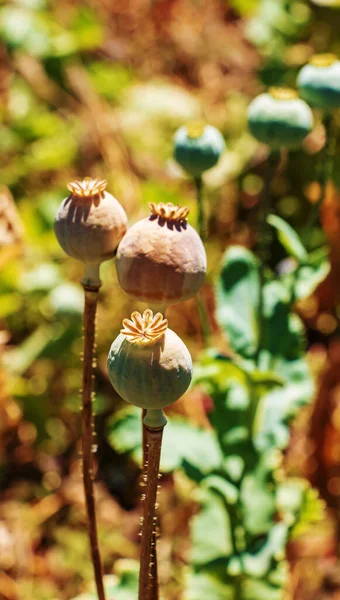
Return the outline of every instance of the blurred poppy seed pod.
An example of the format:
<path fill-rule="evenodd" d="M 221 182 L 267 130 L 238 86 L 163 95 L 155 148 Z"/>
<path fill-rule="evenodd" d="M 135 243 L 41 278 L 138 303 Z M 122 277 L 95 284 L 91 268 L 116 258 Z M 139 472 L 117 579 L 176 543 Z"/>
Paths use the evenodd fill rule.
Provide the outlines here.
<path fill-rule="evenodd" d="M 202 173 L 216 165 L 225 148 L 225 143 L 222 135 L 216 128 L 210 125 L 198 122 L 194 122 L 181 127 L 176 133 L 174 137 L 174 158 L 181 166 L 186 171 L 194 177 L 200 177 Z"/>
<path fill-rule="evenodd" d="M 295 91 L 289 88 L 270 88 L 269 92 L 261 94 L 250 103 L 248 110 L 248 127 L 253 136 L 259 141 L 268 145 L 274 149 L 278 149 L 282 147 L 291 148 L 295 148 L 300 146 L 305 138 L 312 129 L 313 125 L 313 116 L 310 107 L 301 99 L 300 99 Z"/>
<path fill-rule="evenodd" d="M 155 427 L 157 420 L 161 428 L 165 423 L 165 419 L 161 412 L 163 408 L 179 399 L 189 387 L 192 376 L 192 361 L 189 351 L 177 334 L 168 328 L 166 320 L 161 313 L 154 314 L 151 310 L 147 308 L 142 315 L 137 312 L 133 312 L 130 319 L 123 319 L 123 328 L 111 346 L 107 363 L 109 377 L 113 387 L 126 402 L 141 408 L 147 409 L 149 414 L 145 424 Z"/>
<path fill-rule="evenodd" d="M 56 236 L 61 247 L 68 255 L 85 263 L 99 264 L 105 260 L 112 258 L 120 241 L 127 230 L 127 219 L 125 211 L 116 199 L 106 191 L 106 181 L 86 177 L 81 181 L 70 182 L 67 186 L 70 192 L 69 196 L 62 201 L 57 213 L 54 226 Z"/>
<path fill-rule="evenodd" d="M 312 57 L 309 63 L 303 67 L 299 73 L 297 81 L 301 96 L 313 107 L 329 110 L 340 107 L 340 61 L 332 54 L 320 54 Z"/>
<path fill-rule="evenodd" d="M 188 208 L 162 203 L 158 204 L 150 203 L 151 215 L 133 225 L 124 237 L 118 247 L 116 259 L 116 266 L 119 282 L 124 291 L 135 298 L 152 304 L 173 304 L 187 299 L 195 295 L 203 284 L 207 264 L 205 250 L 201 239 L 193 227 L 187 223 Z"/>

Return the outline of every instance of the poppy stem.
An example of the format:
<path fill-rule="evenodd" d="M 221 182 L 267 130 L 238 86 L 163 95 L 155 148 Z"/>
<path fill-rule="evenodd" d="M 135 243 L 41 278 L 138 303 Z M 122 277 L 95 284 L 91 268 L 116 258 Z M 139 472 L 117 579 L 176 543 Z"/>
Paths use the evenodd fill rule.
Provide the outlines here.
<path fill-rule="evenodd" d="M 150 584 L 148 600 L 159 600 L 158 574 L 157 556 L 156 539 L 156 532 L 154 528 L 152 535 L 151 552 Z M 147 434 L 146 427 L 143 421 L 147 413 L 146 409 L 142 409 L 142 441 L 143 455 L 142 462 L 143 466 L 142 475 L 143 486 L 145 486 L 147 476 L 148 454 L 148 449 Z"/>
<path fill-rule="evenodd" d="M 332 174 L 333 169 L 336 144 L 336 138 L 334 130 L 334 120 L 331 113 L 327 112 L 324 117 L 323 122 L 326 138 L 324 147 L 320 154 L 318 169 L 318 181 L 320 188 L 320 192 L 318 200 L 312 205 L 310 213 L 302 235 L 302 239 L 305 247 L 308 251 L 310 245 L 313 232 L 313 225 L 317 222 L 320 210 L 326 196 L 327 184 Z"/>
<path fill-rule="evenodd" d="M 194 182 L 196 190 L 197 212 L 197 228 L 202 241 L 205 241 L 207 236 L 207 231 L 205 215 L 203 197 L 203 181 L 201 176 L 197 177 L 194 177 Z"/>
<path fill-rule="evenodd" d="M 93 433 L 94 426 L 93 421 L 92 400 L 93 402 L 93 367 L 95 336 L 95 323 L 98 293 L 100 285 L 94 286 L 88 286 L 83 283 L 85 296 L 84 319 L 84 350 L 82 384 L 82 445 L 83 467 L 83 480 L 88 521 L 88 531 L 98 599 L 105 600 L 105 594 L 103 580 L 103 573 L 98 538 L 94 493 L 93 476 L 93 450 L 94 446 Z"/>
<path fill-rule="evenodd" d="M 153 564 L 154 550 L 156 542 L 155 535 L 155 508 L 159 478 L 159 469 L 162 438 L 164 426 L 157 429 L 152 429 L 144 425 L 145 431 L 145 444 L 147 444 L 147 460 L 146 481 L 141 545 L 140 562 L 139 593 L 138 600 L 156 600 L 158 592 L 155 588 L 154 582 L 151 583 Z M 157 575 L 157 566 L 154 571 Z"/>
<path fill-rule="evenodd" d="M 280 153 L 276 150 L 271 150 L 268 156 L 264 180 L 264 185 L 262 201 L 262 208 L 258 233 L 258 255 L 260 263 L 259 266 L 259 284 L 258 307 L 258 340 L 256 354 L 256 362 L 259 367 L 261 350 L 265 347 L 264 340 L 265 333 L 264 329 L 265 325 L 264 316 L 264 297 L 265 275 L 265 267 L 267 259 L 267 247 L 268 243 L 267 234 L 268 229 L 267 220 L 271 207 L 271 190 L 273 178 L 280 158 Z"/>

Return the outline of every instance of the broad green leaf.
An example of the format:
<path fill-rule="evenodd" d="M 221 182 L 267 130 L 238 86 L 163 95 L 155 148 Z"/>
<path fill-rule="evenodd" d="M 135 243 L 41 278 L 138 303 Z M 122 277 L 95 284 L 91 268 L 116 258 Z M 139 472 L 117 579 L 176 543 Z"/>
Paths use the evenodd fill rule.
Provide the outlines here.
<path fill-rule="evenodd" d="M 219 576 L 212 573 L 200 572 L 194 572 L 189 572 L 185 596 L 185 600 L 234 600 L 234 593 L 233 586 L 224 583 Z"/>
<path fill-rule="evenodd" d="M 222 456 L 213 432 L 196 427 L 188 422 L 177 418 L 169 418 L 163 434 L 161 461 L 161 471 L 168 472 L 182 467 L 195 479 L 200 479 L 215 469 L 221 468 Z M 142 456 L 142 436 L 141 411 L 131 406 L 114 415 L 109 424 L 108 439 L 112 446 L 120 453 L 130 453 L 136 462 L 140 463 Z"/>
<path fill-rule="evenodd" d="M 278 508 L 285 516 L 285 520 L 289 525 L 291 530 L 289 535 L 293 538 L 305 533 L 309 529 L 311 525 L 319 522 L 325 519 L 325 502 L 319 496 L 318 491 L 312 488 L 304 479 L 293 478 L 284 482 L 279 486 L 277 494 L 277 504 Z"/>
<path fill-rule="evenodd" d="M 329 272 L 330 268 L 329 260 L 325 260 L 319 264 L 307 264 L 298 268 L 294 277 L 294 298 L 297 300 L 308 298 L 325 278 Z"/>
<path fill-rule="evenodd" d="M 284 285 L 278 281 L 272 281 L 265 284 L 263 293 L 264 299 L 264 310 L 263 337 L 262 346 L 266 351 L 269 358 L 269 367 L 281 375 L 281 370 L 276 367 L 275 361 L 279 358 L 283 358 L 289 360 L 300 357 L 304 348 L 303 326 L 301 321 L 298 316 L 292 313 L 290 299 Z"/>
<path fill-rule="evenodd" d="M 328 273 L 330 268 L 328 256 L 329 252 L 328 248 L 322 247 L 309 254 L 308 259 L 302 264 L 295 265 L 293 268 L 285 269 L 281 269 L 280 280 L 289 294 L 291 302 L 306 298 L 311 295 L 320 283 L 324 280 Z"/>
<path fill-rule="evenodd" d="M 254 536 L 269 532 L 273 525 L 273 518 L 275 511 L 275 498 L 273 492 L 273 484 L 267 480 L 258 469 L 253 472 L 245 476 L 242 482 L 241 493 L 241 502 L 243 513 L 243 524 L 248 533 Z"/>
<path fill-rule="evenodd" d="M 222 557 L 226 558 L 232 553 L 232 548 L 230 534 L 230 524 L 224 501 L 214 491 L 202 490 L 201 507 L 200 512 L 192 518 L 191 525 L 191 540 L 192 544 L 191 555 L 191 562 L 195 565 L 204 565 L 209 562 Z"/>
<path fill-rule="evenodd" d="M 286 221 L 279 217 L 272 214 L 267 217 L 267 221 L 270 225 L 276 229 L 278 237 L 282 245 L 290 256 L 294 257 L 299 263 L 306 262 L 308 258 L 308 254 L 301 241 L 298 235 L 295 231 Z"/>
<path fill-rule="evenodd" d="M 245 573 L 252 577 L 261 578 L 269 574 L 272 567 L 273 560 L 279 561 L 283 559 L 288 532 L 288 526 L 284 523 L 281 522 L 273 525 L 264 542 L 254 540 L 254 547 L 246 551 L 243 556 L 244 569 Z M 259 542 L 261 545 L 258 547 Z"/>
<path fill-rule="evenodd" d="M 289 438 L 289 424 L 300 408 L 310 402 L 312 398 L 314 390 L 314 386 L 307 362 L 303 359 L 288 361 L 282 361 L 281 366 L 282 374 L 286 377 L 287 383 L 282 387 L 273 390 L 262 397 L 258 405 L 254 425 L 254 438 L 255 444 L 259 451 L 264 452 L 270 448 L 275 447 L 282 449 L 286 448 Z"/>
<path fill-rule="evenodd" d="M 220 476 L 216 475 L 210 475 L 204 479 L 202 483 L 202 487 L 206 487 L 214 491 L 223 498 L 227 505 L 233 505 L 237 503 L 238 497 L 238 489 L 234 485 L 230 483 Z"/>
<path fill-rule="evenodd" d="M 240 246 L 235 246 L 228 249 L 224 256 L 220 276 L 216 286 L 217 318 L 225 332 L 234 351 L 245 357 L 252 357 L 256 350 L 258 342 L 258 318 L 259 296 L 259 276 L 257 259 L 249 250 Z"/>
<path fill-rule="evenodd" d="M 284 600 L 285 596 L 285 592 L 283 587 L 272 586 L 269 582 L 259 579 L 246 579 L 243 586 L 243 592 L 241 600 Z"/>

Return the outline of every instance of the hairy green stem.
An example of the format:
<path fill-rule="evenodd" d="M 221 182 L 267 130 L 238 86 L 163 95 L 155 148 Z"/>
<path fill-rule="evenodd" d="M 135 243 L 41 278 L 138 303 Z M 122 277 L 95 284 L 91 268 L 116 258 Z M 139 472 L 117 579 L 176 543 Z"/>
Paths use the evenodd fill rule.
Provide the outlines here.
<path fill-rule="evenodd" d="M 333 167 L 336 143 L 336 139 L 334 129 L 334 121 L 331 113 L 326 113 L 323 120 L 326 138 L 324 147 L 320 157 L 320 161 L 318 169 L 318 182 L 320 186 L 320 192 L 319 199 L 313 204 L 306 224 L 302 236 L 302 240 L 307 250 L 310 245 L 313 231 L 313 226 L 317 221 L 319 214 L 319 212 L 325 198 L 328 180 L 331 178 Z"/>
<path fill-rule="evenodd" d="M 83 466 L 83 480 L 85 495 L 85 500 L 88 519 L 88 529 L 93 567 L 98 598 L 100 600 L 105 600 L 105 594 L 103 582 L 103 573 L 98 539 L 93 480 L 93 448 L 94 444 L 93 435 L 93 413 L 92 409 L 93 373 L 93 366 L 95 335 L 95 320 L 99 285 L 96 287 L 84 285 L 85 298 L 84 317 L 84 348 L 83 365 L 82 388 L 82 444 Z"/>

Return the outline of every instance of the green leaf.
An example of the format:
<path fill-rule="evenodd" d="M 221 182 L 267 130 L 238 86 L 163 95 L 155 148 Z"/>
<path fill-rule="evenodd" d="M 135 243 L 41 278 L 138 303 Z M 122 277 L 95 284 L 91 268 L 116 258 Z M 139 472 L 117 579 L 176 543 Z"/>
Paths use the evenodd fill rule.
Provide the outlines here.
<path fill-rule="evenodd" d="M 325 260 L 319 264 L 311 264 L 305 265 L 297 269 L 295 276 L 294 287 L 294 296 L 296 300 L 308 298 L 325 278 L 329 272 L 330 268 L 329 260 Z"/>
<path fill-rule="evenodd" d="M 224 256 L 220 276 L 216 286 L 217 318 L 225 332 L 234 351 L 245 357 L 251 357 L 255 354 L 258 342 L 259 275 L 257 258 L 248 250 L 240 246 L 233 246 L 227 250 Z"/>
<path fill-rule="evenodd" d="M 277 504 L 278 508 L 282 513 L 291 530 L 289 535 L 293 538 L 305 533 L 309 529 L 311 525 L 319 522 L 325 520 L 325 503 L 319 496 L 318 491 L 314 489 L 304 479 L 294 478 L 283 482 L 279 487 L 277 494 Z"/>
<path fill-rule="evenodd" d="M 281 361 L 281 368 L 282 373 L 286 378 L 287 383 L 283 387 L 277 388 L 262 396 L 258 405 L 256 416 L 254 422 L 254 441 L 256 446 L 260 452 L 264 452 L 273 446 L 282 449 L 286 448 L 289 438 L 289 424 L 296 415 L 299 409 L 310 402 L 313 396 L 314 386 L 307 362 L 303 359 L 289 361 Z"/>
<path fill-rule="evenodd" d="M 295 231 L 286 221 L 279 217 L 272 214 L 267 217 L 267 222 L 276 229 L 279 240 L 289 255 L 295 258 L 299 263 L 308 261 L 308 256 L 307 252 L 302 243 L 298 235 Z"/>
<path fill-rule="evenodd" d="M 280 281 L 272 281 L 265 284 L 263 292 L 264 299 L 263 340 L 264 355 L 267 356 L 267 362 L 261 364 L 261 368 L 268 367 L 281 374 L 281 369 L 277 368 L 276 361 L 284 359 L 288 360 L 297 359 L 302 355 L 304 348 L 304 338 L 303 334 L 304 330 L 302 323 L 298 316 L 292 313 L 291 308 L 291 302 L 285 286 Z"/>
<path fill-rule="evenodd" d="M 161 461 L 161 471 L 168 472 L 182 467 L 194 479 L 201 479 L 215 469 L 221 468 L 222 457 L 213 432 L 196 427 L 182 419 L 169 419 L 164 431 L 163 437 Z M 136 462 L 140 463 L 142 456 L 142 436 L 141 411 L 132 407 L 128 407 L 116 414 L 109 423 L 108 438 L 112 446 L 120 453 L 129 452 Z"/>
<path fill-rule="evenodd" d="M 233 505 L 237 503 L 238 497 L 238 489 L 234 485 L 230 483 L 220 476 L 216 475 L 210 475 L 204 479 L 202 483 L 202 487 L 206 487 L 216 492 L 223 498 L 227 505 Z"/>
<path fill-rule="evenodd" d="M 225 509 L 225 503 L 216 493 L 206 490 L 202 490 L 201 505 L 201 511 L 191 519 L 191 539 L 192 543 L 191 560 L 194 565 L 203 565 L 221 557 L 227 558 L 232 552 L 232 548 L 230 534 L 230 524 L 228 515 Z"/>
<path fill-rule="evenodd" d="M 220 577 L 216 574 L 203 572 L 190 572 L 188 578 L 186 592 L 185 596 L 186 600 L 235 600 L 233 586 L 231 585 L 224 584 Z"/>
<path fill-rule="evenodd" d="M 266 479 L 259 469 L 255 468 L 254 472 L 245 476 L 242 482 L 241 493 L 241 502 L 243 513 L 243 518 L 244 526 L 248 533 L 254 536 L 269 532 L 273 525 L 273 518 L 275 511 L 275 498 L 273 492 L 273 484 Z"/>
<path fill-rule="evenodd" d="M 264 542 L 262 542 L 259 548 L 257 546 L 258 542 L 254 541 L 254 548 L 252 552 L 249 548 L 243 555 L 244 571 L 251 577 L 261 578 L 269 574 L 274 560 L 278 562 L 283 559 L 288 532 L 288 528 L 287 524 L 281 522 L 273 525 L 269 533 Z"/>
<path fill-rule="evenodd" d="M 268 581 L 259 580 L 255 579 L 246 579 L 243 588 L 242 600 L 284 600 L 285 594 L 283 588 L 271 585 Z"/>

